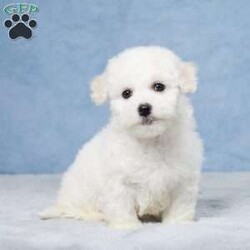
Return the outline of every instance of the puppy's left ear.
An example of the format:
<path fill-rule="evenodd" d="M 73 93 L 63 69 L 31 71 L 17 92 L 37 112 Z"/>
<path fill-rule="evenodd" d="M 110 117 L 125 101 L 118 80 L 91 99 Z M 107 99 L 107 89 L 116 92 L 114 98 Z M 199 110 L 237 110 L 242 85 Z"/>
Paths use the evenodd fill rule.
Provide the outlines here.
<path fill-rule="evenodd" d="M 105 78 L 104 72 L 103 74 L 97 76 L 91 81 L 90 86 L 91 93 L 90 94 L 92 100 L 96 105 L 100 105 L 104 103 L 106 101 L 107 97 L 107 90 Z"/>
<path fill-rule="evenodd" d="M 197 70 L 195 66 L 192 62 L 182 62 L 180 66 L 180 88 L 183 93 L 193 93 L 196 91 L 197 87 L 197 79 L 196 74 Z"/>

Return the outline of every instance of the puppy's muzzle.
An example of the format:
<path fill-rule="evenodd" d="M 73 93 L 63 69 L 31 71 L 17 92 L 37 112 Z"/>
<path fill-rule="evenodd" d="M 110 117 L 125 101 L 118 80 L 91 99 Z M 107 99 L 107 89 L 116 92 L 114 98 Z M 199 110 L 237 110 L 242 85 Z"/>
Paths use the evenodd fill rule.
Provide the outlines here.
<path fill-rule="evenodd" d="M 138 112 L 141 117 L 146 117 L 150 115 L 152 110 L 152 106 L 150 104 L 146 103 L 144 104 L 140 104 L 138 108 Z"/>

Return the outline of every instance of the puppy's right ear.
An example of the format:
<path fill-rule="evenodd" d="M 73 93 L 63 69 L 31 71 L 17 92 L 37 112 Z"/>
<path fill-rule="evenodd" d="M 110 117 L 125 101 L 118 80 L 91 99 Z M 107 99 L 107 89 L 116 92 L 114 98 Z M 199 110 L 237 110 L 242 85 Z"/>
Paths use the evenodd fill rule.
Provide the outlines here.
<path fill-rule="evenodd" d="M 183 93 L 193 93 L 196 91 L 197 87 L 197 81 L 196 72 L 197 70 L 195 66 L 192 62 L 182 62 L 180 68 L 180 87 Z"/>
<path fill-rule="evenodd" d="M 107 88 L 106 86 L 104 73 L 100 75 L 95 77 L 91 82 L 90 85 L 91 94 L 90 95 L 92 100 L 96 105 L 100 105 L 104 103 L 107 98 Z"/>

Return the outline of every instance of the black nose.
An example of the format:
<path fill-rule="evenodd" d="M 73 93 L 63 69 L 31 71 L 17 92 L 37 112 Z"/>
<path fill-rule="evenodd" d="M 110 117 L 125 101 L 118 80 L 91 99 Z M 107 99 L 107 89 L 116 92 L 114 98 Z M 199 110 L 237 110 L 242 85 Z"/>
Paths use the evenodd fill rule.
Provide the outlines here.
<path fill-rule="evenodd" d="M 146 116 L 150 115 L 152 108 L 152 106 L 150 104 L 146 103 L 144 104 L 140 104 L 138 108 L 139 115 L 143 117 L 148 117 Z"/>

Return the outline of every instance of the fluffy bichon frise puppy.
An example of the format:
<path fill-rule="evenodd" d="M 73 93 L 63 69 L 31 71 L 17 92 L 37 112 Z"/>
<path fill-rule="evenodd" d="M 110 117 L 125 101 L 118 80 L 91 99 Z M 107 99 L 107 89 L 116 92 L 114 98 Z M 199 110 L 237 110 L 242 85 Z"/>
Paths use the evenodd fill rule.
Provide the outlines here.
<path fill-rule="evenodd" d="M 116 228 L 133 228 L 141 225 L 141 219 L 146 215 L 158 217 L 163 223 L 193 220 L 195 210 L 202 159 L 202 144 L 196 129 L 192 106 L 186 94 L 195 91 L 197 86 L 196 77 L 196 69 L 192 63 L 181 61 L 174 53 L 167 49 L 159 47 L 136 47 L 124 51 L 110 60 L 104 72 L 93 80 L 91 84 L 91 96 L 94 102 L 99 105 L 109 99 L 111 112 L 111 117 L 108 125 L 104 128 L 89 142 L 84 145 L 77 155 L 73 164 L 64 175 L 56 204 L 42 214 L 42 218 L 65 217 L 81 219 L 88 221 L 104 221 Z"/>

